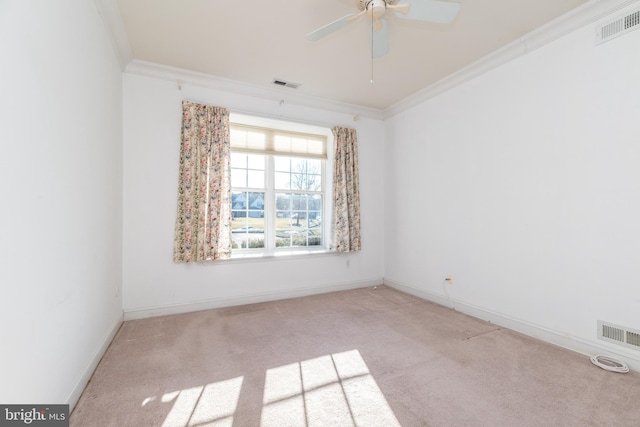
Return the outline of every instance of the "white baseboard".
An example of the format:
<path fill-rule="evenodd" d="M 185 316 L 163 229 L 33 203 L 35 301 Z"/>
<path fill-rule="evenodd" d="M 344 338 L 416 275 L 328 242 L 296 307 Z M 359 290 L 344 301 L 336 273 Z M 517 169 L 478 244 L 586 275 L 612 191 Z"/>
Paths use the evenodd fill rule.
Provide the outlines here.
<path fill-rule="evenodd" d="M 98 365 L 110 345 L 123 322 L 123 314 L 121 314 L 112 327 L 103 339 L 100 345 L 94 353 L 82 376 L 76 383 L 66 401 L 69 406 L 70 413 L 72 412 L 80 397 Z"/>
<path fill-rule="evenodd" d="M 383 277 L 364 280 L 336 283 L 327 285 L 270 292 L 257 293 L 229 298 L 219 298 L 202 301 L 159 306 L 128 309 L 124 310 L 124 321 L 159 316 L 184 313 L 218 308 L 287 299 L 330 292 L 362 288 L 379 285 L 383 284 Z"/>
<path fill-rule="evenodd" d="M 549 329 L 518 319 L 488 310 L 463 301 L 451 298 L 401 283 L 392 279 L 384 278 L 384 284 L 398 290 L 452 309 L 471 316 L 509 329 L 523 334 L 587 356 L 596 355 L 608 355 L 625 362 L 631 370 L 640 372 L 640 355 L 632 353 L 623 348 L 618 348 L 605 342 L 593 341 L 577 337 L 570 336 L 566 333 Z"/>

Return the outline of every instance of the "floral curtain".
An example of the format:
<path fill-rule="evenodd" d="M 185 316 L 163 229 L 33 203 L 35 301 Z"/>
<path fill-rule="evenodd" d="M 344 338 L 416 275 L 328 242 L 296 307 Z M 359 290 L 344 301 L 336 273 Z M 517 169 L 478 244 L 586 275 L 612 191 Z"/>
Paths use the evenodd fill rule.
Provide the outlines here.
<path fill-rule="evenodd" d="M 333 182 L 333 213 L 334 247 L 337 252 L 346 252 L 359 251 L 361 247 L 360 218 L 359 173 L 356 129 L 334 127 L 332 131 L 335 139 L 335 152 Z"/>
<path fill-rule="evenodd" d="M 229 110 L 222 108 L 182 101 L 182 121 L 177 213 L 174 244 L 174 262 L 188 262 L 229 258 L 231 253 L 231 208 L 229 118 Z"/>

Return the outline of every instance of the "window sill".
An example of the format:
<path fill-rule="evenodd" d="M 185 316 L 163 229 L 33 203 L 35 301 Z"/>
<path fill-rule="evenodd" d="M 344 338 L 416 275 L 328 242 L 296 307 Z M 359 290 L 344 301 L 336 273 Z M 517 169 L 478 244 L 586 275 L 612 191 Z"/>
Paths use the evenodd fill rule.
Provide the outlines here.
<path fill-rule="evenodd" d="M 227 259 L 212 261 L 205 261 L 204 264 L 209 265 L 222 265 L 249 262 L 262 262 L 285 261 L 313 258 L 339 254 L 335 250 L 331 250 L 323 247 L 324 248 L 280 250 L 271 252 L 261 251 L 253 251 L 249 250 L 232 254 L 231 258 Z"/>

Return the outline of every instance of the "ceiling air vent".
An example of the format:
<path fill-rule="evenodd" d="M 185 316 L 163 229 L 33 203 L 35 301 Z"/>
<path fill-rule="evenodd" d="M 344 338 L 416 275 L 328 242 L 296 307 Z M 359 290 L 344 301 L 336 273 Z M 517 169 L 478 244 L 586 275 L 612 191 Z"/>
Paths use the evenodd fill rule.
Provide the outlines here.
<path fill-rule="evenodd" d="M 298 83 L 288 82 L 278 79 L 274 79 L 272 83 L 278 86 L 286 87 L 294 89 L 296 89 L 301 85 Z"/>
<path fill-rule="evenodd" d="M 640 350 L 640 331 L 598 320 L 598 339 L 607 341 L 639 350 Z"/>
<path fill-rule="evenodd" d="M 623 14 L 598 24 L 596 31 L 596 45 L 598 45 L 634 30 L 640 28 L 640 9 Z"/>

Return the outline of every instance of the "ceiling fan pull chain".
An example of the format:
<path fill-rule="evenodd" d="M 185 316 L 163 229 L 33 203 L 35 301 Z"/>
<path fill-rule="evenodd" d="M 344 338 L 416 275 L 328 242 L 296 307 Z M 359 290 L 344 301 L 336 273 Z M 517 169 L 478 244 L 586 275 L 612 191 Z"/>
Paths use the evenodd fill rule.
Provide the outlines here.
<path fill-rule="evenodd" d="M 373 85 L 374 83 L 374 72 L 373 67 L 374 67 L 373 63 L 374 57 L 374 21 L 373 12 L 371 15 L 371 69 L 370 84 Z"/>

